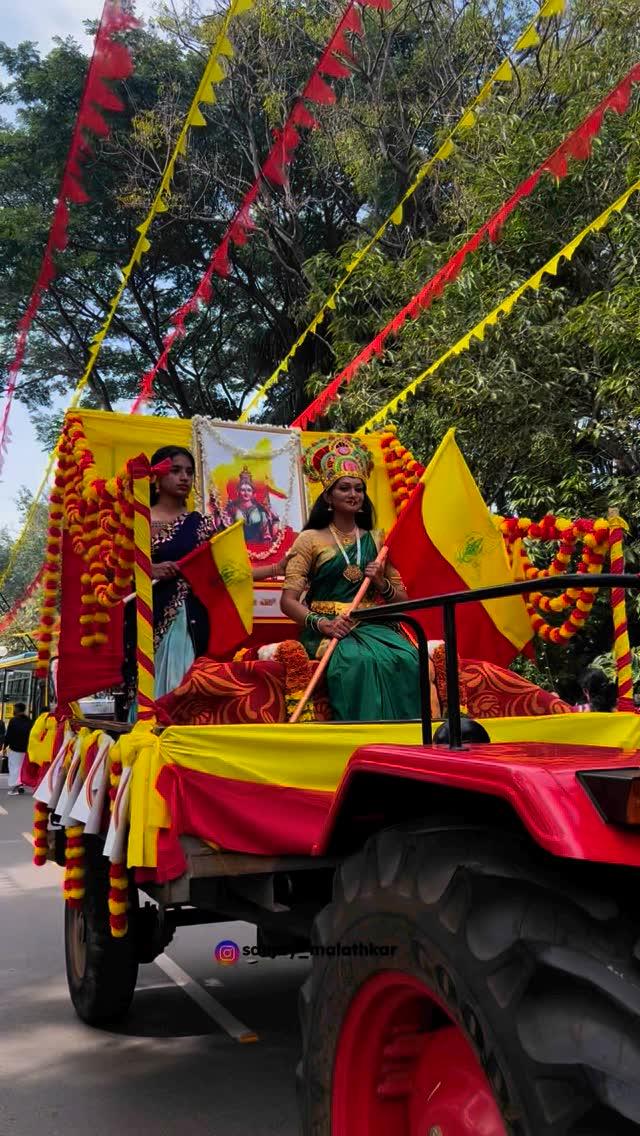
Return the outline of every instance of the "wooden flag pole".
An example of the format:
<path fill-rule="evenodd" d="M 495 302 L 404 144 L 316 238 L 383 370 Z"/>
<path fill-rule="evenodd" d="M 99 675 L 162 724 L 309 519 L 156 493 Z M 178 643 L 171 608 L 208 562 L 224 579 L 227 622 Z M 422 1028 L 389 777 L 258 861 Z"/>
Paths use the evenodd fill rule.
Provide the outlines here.
<path fill-rule="evenodd" d="M 297 722 L 305 706 L 327 667 L 332 654 L 340 640 L 332 639 L 329 644 L 302 696 L 289 720 L 291 724 Z M 348 618 L 359 605 L 368 590 L 371 580 L 365 577 L 354 598 L 341 614 Z M 384 566 L 388 553 L 388 549 L 385 543 L 380 550 L 374 563 L 380 566 Z"/>

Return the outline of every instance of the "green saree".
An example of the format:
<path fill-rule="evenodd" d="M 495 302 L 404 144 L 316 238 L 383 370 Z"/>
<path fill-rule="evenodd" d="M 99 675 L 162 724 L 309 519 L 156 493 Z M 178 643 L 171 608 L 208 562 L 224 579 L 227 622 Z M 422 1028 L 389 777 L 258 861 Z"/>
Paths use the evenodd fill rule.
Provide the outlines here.
<path fill-rule="evenodd" d="M 418 652 L 394 625 L 371 625 L 358 626 L 344 639 L 339 641 L 328 664 L 326 675 L 328 697 L 335 718 L 340 720 L 381 721 L 418 718 L 420 710 Z M 338 613 L 329 611 L 331 603 L 338 605 L 349 603 L 354 597 L 360 585 L 344 578 L 345 558 L 340 552 L 322 563 L 315 572 L 305 601 L 312 610 L 325 610 L 327 617 Z M 301 635 L 301 641 L 311 659 L 315 657 L 323 637 L 305 628 Z M 376 559 L 377 551 L 373 537 L 367 531 L 361 539 L 361 565 Z M 352 565 L 356 563 L 356 547 L 354 543 L 344 549 Z"/>

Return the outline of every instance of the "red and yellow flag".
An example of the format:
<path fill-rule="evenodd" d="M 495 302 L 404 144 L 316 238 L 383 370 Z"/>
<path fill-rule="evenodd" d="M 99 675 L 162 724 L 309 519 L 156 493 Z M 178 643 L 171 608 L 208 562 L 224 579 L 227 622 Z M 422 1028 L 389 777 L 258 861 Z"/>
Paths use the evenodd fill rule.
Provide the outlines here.
<path fill-rule="evenodd" d="M 410 598 L 426 597 L 513 582 L 513 577 L 502 538 L 458 447 L 452 429 L 447 433 L 405 509 L 401 514 L 388 539 L 389 557 L 400 573 Z M 497 600 L 460 605 L 455 612 L 459 655 L 464 658 L 482 659 L 505 666 L 522 650 L 533 636 L 523 597 L 516 596 Z M 430 638 L 442 638 L 442 612 L 436 609 L 414 614 L 421 622 Z"/>
<path fill-rule="evenodd" d="M 215 658 L 224 658 L 239 648 L 251 634 L 253 625 L 253 578 L 241 522 L 237 522 L 198 547 L 178 562 L 181 574 L 185 577 L 195 595 L 207 609 L 209 620 L 209 633 L 208 654 Z"/>

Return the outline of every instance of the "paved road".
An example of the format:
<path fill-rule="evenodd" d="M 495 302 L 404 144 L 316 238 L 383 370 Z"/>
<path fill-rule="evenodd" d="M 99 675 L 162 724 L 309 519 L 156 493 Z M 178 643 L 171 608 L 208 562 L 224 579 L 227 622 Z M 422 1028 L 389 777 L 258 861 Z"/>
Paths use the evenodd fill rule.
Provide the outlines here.
<path fill-rule="evenodd" d="M 239 923 L 181 930 L 158 962 L 142 967 L 132 1012 L 122 1027 L 112 1031 L 95 1031 L 77 1020 L 67 993 L 64 965 L 61 869 L 50 863 L 39 869 L 31 866 L 31 798 L 6 797 L 6 775 L 0 775 L 0 1135 L 5 1136 L 230 1136 L 298 1136 L 294 1077 L 298 1051 L 296 996 L 309 964 L 303 960 L 242 960 L 234 967 L 218 967 L 212 954 L 218 939 L 230 938 L 242 945 L 255 941 L 251 926 Z M 255 1043 L 240 1043 L 231 1035 L 258 1034 Z"/>

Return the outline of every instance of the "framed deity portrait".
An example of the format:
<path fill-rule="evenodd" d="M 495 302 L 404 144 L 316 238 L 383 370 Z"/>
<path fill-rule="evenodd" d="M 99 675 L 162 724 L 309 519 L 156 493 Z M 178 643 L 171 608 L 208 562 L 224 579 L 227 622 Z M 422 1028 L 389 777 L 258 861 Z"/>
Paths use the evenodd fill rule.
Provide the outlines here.
<path fill-rule="evenodd" d="M 306 522 L 307 512 L 300 457 L 299 433 L 282 428 L 228 424 L 201 417 L 193 419 L 194 445 L 197 468 L 197 488 L 201 511 L 211 514 L 219 525 L 226 527 L 241 520 L 251 563 L 268 566 L 276 564 L 289 549 Z"/>

